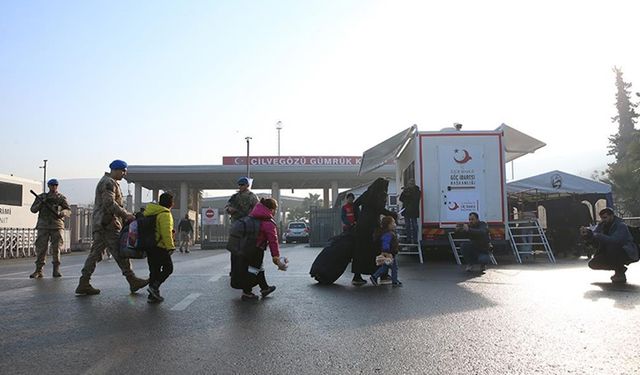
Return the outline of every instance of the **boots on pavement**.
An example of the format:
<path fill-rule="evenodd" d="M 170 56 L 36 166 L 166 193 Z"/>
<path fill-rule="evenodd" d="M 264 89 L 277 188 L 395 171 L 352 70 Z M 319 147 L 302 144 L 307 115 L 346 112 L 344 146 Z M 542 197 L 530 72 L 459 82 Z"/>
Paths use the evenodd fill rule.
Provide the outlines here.
<path fill-rule="evenodd" d="M 129 283 L 131 293 L 135 293 L 139 289 L 143 288 L 149 284 L 149 280 L 147 279 L 142 279 L 138 278 L 134 275 L 130 275 L 126 277 L 126 278 Z"/>
<path fill-rule="evenodd" d="M 55 278 L 62 277 L 62 275 L 60 272 L 60 265 L 59 263 L 57 264 L 53 264 L 53 271 L 52 276 Z"/>
<path fill-rule="evenodd" d="M 82 276 L 80 279 L 79 284 L 75 291 L 76 294 L 81 295 L 95 295 L 100 293 L 100 290 L 92 287 L 90 283 L 90 279 L 88 277 Z"/>
<path fill-rule="evenodd" d="M 43 276 L 42 270 L 43 266 L 39 265 L 40 266 L 37 266 L 35 271 L 28 277 L 32 278 L 42 278 Z"/>

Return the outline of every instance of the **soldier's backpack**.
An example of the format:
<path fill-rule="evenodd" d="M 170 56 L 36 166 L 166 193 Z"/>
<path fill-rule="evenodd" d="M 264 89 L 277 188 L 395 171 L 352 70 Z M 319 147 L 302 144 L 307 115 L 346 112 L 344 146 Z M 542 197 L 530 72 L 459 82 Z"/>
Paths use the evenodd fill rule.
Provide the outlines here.
<path fill-rule="evenodd" d="M 156 221 L 157 215 L 153 215 L 149 216 L 144 216 L 137 218 L 128 224 L 124 226 L 120 234 L 120 255 L 125 258 L 142 259 L 146 257 L 146 250 L 156 246 L 155 231 L 156 233 Z"/>
<path fill-rule="evenodd" d="M 246 256 L 252 253 L 256 249 L 257 239 L 260 230 L 261 220 L 250 216 L 246 216 L 235 221 L 231 227 L 226 248 L 230 252 L 235 255 L 242 256 Z"/>

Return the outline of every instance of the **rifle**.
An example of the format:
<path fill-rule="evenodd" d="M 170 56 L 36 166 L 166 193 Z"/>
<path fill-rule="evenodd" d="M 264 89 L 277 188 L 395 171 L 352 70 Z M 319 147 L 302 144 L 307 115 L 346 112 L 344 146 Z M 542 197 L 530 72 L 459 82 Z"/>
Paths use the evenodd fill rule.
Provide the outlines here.
<path fill-rule="evenodd" d="M 49 204 L 45 201 L 37 194 L 32 190 L 29 191 L 36 197 L 36 200 L 40 200 L 43 205 L 52 213 L 53 213 L 55 217 L 60 218 L 60 213 L 56 210 Z"/>

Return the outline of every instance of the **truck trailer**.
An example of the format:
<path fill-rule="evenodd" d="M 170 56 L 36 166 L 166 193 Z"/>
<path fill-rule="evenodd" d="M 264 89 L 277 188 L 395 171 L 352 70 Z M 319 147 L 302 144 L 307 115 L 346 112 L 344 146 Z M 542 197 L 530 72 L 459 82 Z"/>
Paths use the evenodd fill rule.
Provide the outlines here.
<path fill-rule="evenodd" d="M 439 131 L 418 131 L 416 124 L 364 152 L 359 173 L 365 174 L 391 161 L 395 161 L 396 169 L 396 186 L 400 187 L 399 192 L 412 178 L 422 191 L 419 222 L 422 229 L 422 246 L 449 246 L 447 232 L 453 230 L 458 222 L 467 222 L 469 213 L 474 212 L 478 213 L 481 220 L 489 225 L 492 241 L 498 243 L 507 240 L 507 228 L 509 217 L 507 205 L 506 178 L 506 163 L 543 147 L 544 143 L 504 124 L 494 130 L 463 131 L 458 127 L 446 128 Z"/>

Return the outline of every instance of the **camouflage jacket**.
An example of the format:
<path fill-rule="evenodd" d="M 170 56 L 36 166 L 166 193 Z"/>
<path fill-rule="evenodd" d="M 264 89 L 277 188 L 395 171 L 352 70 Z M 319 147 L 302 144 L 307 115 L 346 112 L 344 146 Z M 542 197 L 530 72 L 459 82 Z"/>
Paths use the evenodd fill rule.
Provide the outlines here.
<path fill-rule="evenodd" d="M 51 192 L 40 194 L 34 201 L 30 209 L 34 213 L 39 213 L 36 228 L 39 229 L 64 229 L 64 218 L 70 216 L 71 212 L 66 197 L 58 192 L 55 193 Z M 47 205 L 51 208 L 50 210 Z"/>
<path fill-rule="evenodd" d="M 93 214 L 93 232 L 103 229 L 111 229 L 120 230 L 122 227 L 122 222 L 130 213 L 124 209 L 124 202 L 122 192 L 118 182 L 111 177 L 109 173 L 105 173 L 96 186 Z"/>
<path fill-rule="evenodd" d="M 227 207 L 230 207 L 236 210 L 231 214 L 231 220 L 232 222 L 246 216 L 248 216 L 251 211 L 258 202 L 259 201 L 257 197 L 254 193 L 249 190 L 242 192 L 238 192 L 232 195 L 227 203 Z"/>

